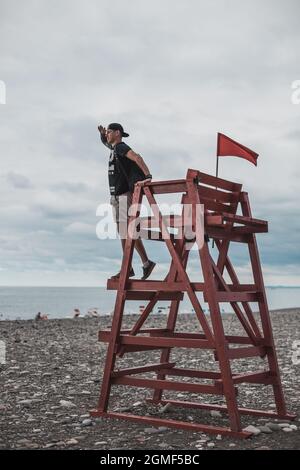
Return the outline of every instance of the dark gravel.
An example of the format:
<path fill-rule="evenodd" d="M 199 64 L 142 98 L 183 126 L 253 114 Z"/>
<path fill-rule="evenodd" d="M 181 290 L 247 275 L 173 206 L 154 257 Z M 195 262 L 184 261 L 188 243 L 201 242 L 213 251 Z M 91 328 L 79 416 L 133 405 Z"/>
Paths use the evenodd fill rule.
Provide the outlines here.
<path fill-rule="evenodd" d="M 0 339 L 6 342 L 6 365 L 0 365 L 0 449 L 167 449 L 300 449 L 300 366 L 292 362 L 292 344 L 300 339 L 300 308 L 272 312 L 271 316 L 288 410 L 298 415 L 293 423 L 298 429 L 283 430 L 278 426 L 273 426 L 283 421 L 272 420 L 273 430 L 265 431 L 270 419 L 247 416 L 242 417 L 243 427 L 250 425 L 262 428 L 260 434 L 244 440 L 183 431 L 168 428 L 156 429 L 143 424 L 89 417 L 89 410 L 97 406 L 107 344 L 97 342 L 97 330 L 109 328 L 111 320 L 108 316 L 97 319 L 71 319 L 40 321 L 0 321 Z M 167 411 L 146 403 L 144 398 L 151 397 L 151 390 L 119 386 L 113 388 L 110 403 L 110 410 L 129 410 L 142 415 L 152 415 L 225 426 L 228 422 L 225 415 L 213 417 L 208 411 L 168 407 Z M 275 410 L 271 387 L 245 384 L 239 387 L 239 403 L 244 406 L 270 410 Z M 218 370 L 211 352 L 183 349 L 172 352 L 172 361 L 176 360 L 178 366 Z M 160 352 L 146 352 L 127 355 L 118 361 L 118 367 L 129 366 L 158 361 Z M 266 362 L 256 359 L 233 361 L 234 371 L 264 369 Z M 180 315 L 177 330 L 186 331 L 198 331 L 198 321 L 191 315 Z M 197 400 L 202 399 L 206 402 L 220 403 L 216 397 L 167 392 L 164 397 Z M 240 332 L 239 324 L 233 315 L 226 315 L 224 322 L 226 331 L 235 334 Z M 147 326 L 165 327 L 166 316 L 152 316 Z M 122 327 L 129 327 L 138 316 L 125 316 Z"/>

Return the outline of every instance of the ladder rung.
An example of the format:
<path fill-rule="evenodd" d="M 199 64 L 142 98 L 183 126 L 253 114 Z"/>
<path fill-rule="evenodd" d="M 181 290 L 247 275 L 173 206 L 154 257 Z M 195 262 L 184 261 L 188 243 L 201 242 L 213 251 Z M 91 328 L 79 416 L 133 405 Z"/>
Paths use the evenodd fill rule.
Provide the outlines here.
<path fill-rule="evenodd" d="M 182 300 L 184 296 L 184 294 L 180 292 L 176 292 L 154 291 L 126 291 L 126 299 L 129 300 L 151 300 L 155 297 L 157 301 L 163 301 Z"/>
<path fill-rule="evenodd" d="M 154 346 L 158 348 L 163 347 L 175 347 L 190 348 L 209 349 L 213 349 L 214 346 L 207 340 L 201 339 L 188 339 L 182 338 L 151 336 L 153 337 L 142 336 L 120 335 L 119 340 L 120 344 L 125 345 L 135 345 L 150 346 Z"/>
<path fill-rule="evenodd" d="M 158 334 L 163 334 L 168 332 L 169 330 L 168 329 L 160 328 L 145 328 L 139 330 L 139 333 Z M 98 335 L 98 341 L 107 342 L 109 342 L 111 338 L 111 330 L 99 330 Z M 120 334 L 126 335 L 131 333 L 131 329 L 127 329 L 125 330 L 121 330 Z"/>
<path fill-rule="evenodd" d="M 244 348 L 235 348 L 229 349 L 228 353 L 229 359 L 237 359 L 249 357 L 253 357 L 257 356 L 264 357 L 266 354 L 266 348 L 264 347 L 246 347 Z"/>
<path fill-rule="evenodd" d="M 244 302 L 242 301 L 249 302 L 257 302 L 259 301 L 261 296 L 259 291 L 243 292 L 218 291 L 216 294 L 216 300 L 219 302 Z M 207 303 L 208 300 L 205 291 L 204 294 L 204 299 Z"/>
<path fill-rule="evenodd" d="M 151 280 L 129 279 L 126 284 L 126 291 L 150 291 L 155 292 L 159 291 L 166 292 L 182 292 L 186 291 L 186 283 L 178 281 L 177 282 L 156 280 Z M 255 284 L 226 284 L 231 293 L 235 294 L 240 292 L 253 293 L 258 293 L 257 288 Z M 108 279 L 107 284 L 107 290 L 117 290 L 119 286 L 119 280 L 112 279 Z M 191 282 L 190 285 L 194 291 L 200 292 L 203 291 L 205 286 L 203 282 Z M 226 291 L 218 291 L 223 294 Z"/>
<path fill-rule="evenodd" d="M 137 378 L 128 376 L 122 377 L 111 378 L 111 383 L 117 385 L 126 385 L 144 388 L 160 389 L 165 390 L 171 390 L 191 392 L 198 393 L 210 394 L 223 395 L 222 388 L 218 387 L 214 385 L 200 384 L 185 382 L 170 381 L 166 380 L 154 379 Z"/>
<path fill-rule="evenodd" d="M 175 363 L 170 363 L 166 362 L 164 363 L 154 364 L 150 364 L 143 366 L 132 368 L 128 368 L 115 371 L 111 372 L 111 377 L 118 377 L 136 374 L 144 373 L 154 371 L 160 371 L 163 369 L 167 368 L 168 370 L 172 368 L 177 364 Z"/>
<path fill-rule="evenodd" d="M 270 371 L 266 371 L 264 372 L 248 373 L 242 374 L 238 374 L 233 376 L 233 381 L 235 384 L 242 383 L 251 383 L 270 384 L 274 384 L 276 380 L 276 378 Z"/>

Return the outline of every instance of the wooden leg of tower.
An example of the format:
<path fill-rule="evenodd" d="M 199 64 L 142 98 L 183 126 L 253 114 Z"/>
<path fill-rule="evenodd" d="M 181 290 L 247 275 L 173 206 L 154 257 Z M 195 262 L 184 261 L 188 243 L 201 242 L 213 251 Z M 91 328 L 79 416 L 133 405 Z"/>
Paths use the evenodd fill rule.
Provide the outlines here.
<path fill-rule="evenodd" d="M 275 378 L 275 382 L 273 385 L 274 396 L 278 414 L 282 415 L 286 415 L 286 407 L 280 376 L 272 329 L 267 300 L 265 290 L 262 271 L 256 239 L 255 235 L 252 233 L 251 240 L 248 245 L 249 252 L 253 273 L 254 281 L 261 294 L 261 299 L 258 303 L 263 332 L 267 347 L 267 357 L 270 371 Z M 251 217 L 251 210 L 247 194 L 245 192 L 242 207 L 243 215 Z"/>
<path fill-rule="evenodd" d="M 116 300 L 111 332 L 111 339 L 109 343 L 106 358 L 101 389 L 100 397 L 98 405 L 98 410 L 103 412 L 107 410 L 111 386 L 111 374 L 114 369 L 116 358 L 116 340 L 120 330 L 122 321 L 123 309 L 124 309 L 125 297 L 123 292 L 118 292 Z"/>
<path fill-rule="evenodd" d="M 263 337 L 262 336 L 259 328 L 253 314 L 252 310 L 247 302 L 241 302 L 242 305 L 253 330 L 258 339 L 259 338 Z M 221 258 L 224 260 L 226 269 L 227 269 L 228 274 L 232 282 L 233 283 L 238 285 L 240 283 L 233 266 L 227 254 L 226 258 Z M 220 244 L 219 240 L 216 240 L 216 244 L 219 250 L 223 249 L 223 245 Z M 223 267 L 220 265 L 219 269 L 222 272 Z"/>
<path fill-rule="evenodd" d="M 176 300 L 172 300 L 170 310 L 167 323 L 167 330 L 174 332 L 176 324 L 177 316 L 178 314 L 180 301 Z M 181 250 L 181 254 L 183 259 L 183 264 L 186 268 L 189 252 L 189 251 L 185 249 L 185 245 L 182 243 L 178 243 Z M 169 362 L 171 351 L 171 347 L 162 351 L 160 359 L 161 363 Z M 153 402 L 157 404 L 161 401 L 163 390 L 161 389 L 156 389 L 153 394 Z M 170 272 L 170 278 L 172 275 L 172 280 L 177 280 L 177 273 L 173 261 Z M 162 380 L 165 379 L 165 374 L 157 373 L 157 378 Z"/>
<path fill-rule="evenodd" d="M 117 339 L 121 328 L 126 294 L 125 288 L 128 277 L 132 259 L 134 246 L 134 239 L 127 235 L 124 251 L 118 290 L 116 300 L 114 314 L 112 324 L 110 341 L 108 346 L 100 396 L 98 406 L 98 411 L 103 412 L 107 410 L 111 386 L 111 374 L 114 369 L 116 359 Z M 134 191 L 133 204 L 141 204 L 142 195 L 141 188 L 139 187 Z M 139 215 L 139 211 L 136 205 L 135 214 L 130 217 L 129 224 L 132 224 Z"/>
<path fill-rule="evenodd" d="M 225 336 L 219 305 L 216 299 L 216 290 L 212 266 L 210 262 L 210 258 L 207 245 L 206 244 L 199 250 L 199 254 L 206 288 L 206 297 L 208 302 L 215 340 L 215 346 L 219 363 L 224 395 L 226 401 L 231 429 L 234 431 L 241 431 L 241 424 L 236 395 L 231 369 L 229 355 L 229 347 L 227 342 Z"/>
<path fill-rule="evenodd" d="M 226 340 L 218 301 L 217 300 L 217 287 L 207 243 L 203 243 L 202 246 L 198 245 L 198 251 L 204 279 L 205 289 L 205 296 L 208 303 L 214 334 L 215 347 L 219 364 L 222 382 L 223 390 L 227 406 L 230 424 L 232 431 L 241 431 L 241 424 L 236 395 L 231 369 L 229 355 L 229 346 Z M 194 207 L 201 204 L 198 192 L 190 185 L 190 196 L 193 203 Z M 197 228 L 197 217 L 195 221 L 194 231 L 196 232 Z"/>

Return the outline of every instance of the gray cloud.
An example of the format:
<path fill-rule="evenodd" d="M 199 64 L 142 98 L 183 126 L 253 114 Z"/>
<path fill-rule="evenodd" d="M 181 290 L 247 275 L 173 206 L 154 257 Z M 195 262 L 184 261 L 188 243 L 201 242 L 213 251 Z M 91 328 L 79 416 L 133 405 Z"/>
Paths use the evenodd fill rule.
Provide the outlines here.
<path fill-rule="evenodd" d="M 79 181 L 75 182 L 74 182 L 63 181 L 58 183 L 54 184 L 50 187 L 53 191 L 58 191 L 76 193 L 80 193 L 89 191 L 89 188 L 87 184 Z"/>
<path fill-rule="evenodd" d="M 33 188 L 29 178 L 23 175 L 11 171 L 6 175 L 6 179 L 9 184 L 15 188 L 25 189 L 29 188 Z"/>
<path fill-rule="evenodd" d="M 128 144 L 143 155 L 155 179 L 183 178 L 189 166 L 212 174 L 215 170 L 216 132 L 221 131 L 260 153 L 257 168 L 238 158 L 220 158 L 220 176 L 241 182 L 249 192 L 254 216 L 269 220 L 270 233 L 257 236 L 268 280 L 299 284 L 299 212 L 298 195 L 300 168 L 298 157 L 300 105 L 291 105 L 291 83 L 299 77 L 299 60 L 300 38 L 298 21 L 300 9 L 298 0 L 281 1 L 273 0 L 247 2 L 214 0 L 210 2 L 169 0 L 148 2 L 129 1 L 90 0 L 88 8 L 81 1 L 67 0 L 50 2 L 29 0 L 23 4 L 14 0 L 1 0 L 0 37 L 1 77 L 7 88 L 7 104 L 0 107 L 1 185 L 0 189 L 1 247 L 0 282 L 14 281 L 15 273 L 23 270 L 34 283 L 38 275 L 51 271 L 54 279 L 67 284 L 72 270 L 77 270 L 83 281 L 89 271 L 95 284 L 104 283 L 107 275 L 119 267 L 121 250 L 118 241 L 98 241 L 93 231 L 97 224 L 96 209 L 99 203 L 108 201 L 107 168 L 108 150 L 100 144 L 97 125 L 119 120 L 130 133 Z M 161 259 L 166 270 L 169 254 L 158 244 L 146 243 L 151 257 Z M 247 270 L 247 254 L 237 247 L 233 254 L 241 270 Z"/>

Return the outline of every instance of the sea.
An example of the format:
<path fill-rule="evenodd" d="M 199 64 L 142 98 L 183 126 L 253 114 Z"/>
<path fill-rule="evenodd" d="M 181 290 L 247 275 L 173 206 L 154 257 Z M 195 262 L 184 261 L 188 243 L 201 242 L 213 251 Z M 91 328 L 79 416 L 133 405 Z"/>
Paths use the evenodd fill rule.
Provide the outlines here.
<path fill-rule="evenodd" d="M 38 312 L 47 315 L 49 319 L 62 318 L 73 318 L 74 314 L 74 309 L 80 309 L 80 316 L 84 316 L 91 312 L 96 312 L 97 315 L 111 315 L 114 309 L 114 305 L 116 296 L 116 291 L 109 291 L 104 287 L 8 287 L 0 286 L 0 320 L 33 319 Z M 272 310 L 294 308 L 300 307 L 300 287 L 291 287 L 271 286 L 266 288 L 269 309 Z M 125 314 L 140 313 L 145 305 L 145 301 L 128 301 L 125 305 Z M 193 313 L 193 309 L 186 294 L 180 306 L 180 313 Z M 170 302 L 158 302 L 154 308 L 153 313 L 167 313 Z M 209 313 L 207 304 L 203 302 L 202 294 L 198 293 L 198 298 L 205 313 Z M 221 312 L 225 314 L 232 311 L 228 304 L 221 304 Z M 255 312 L 257 309 L 257 304 L 251 304 Z"/>

